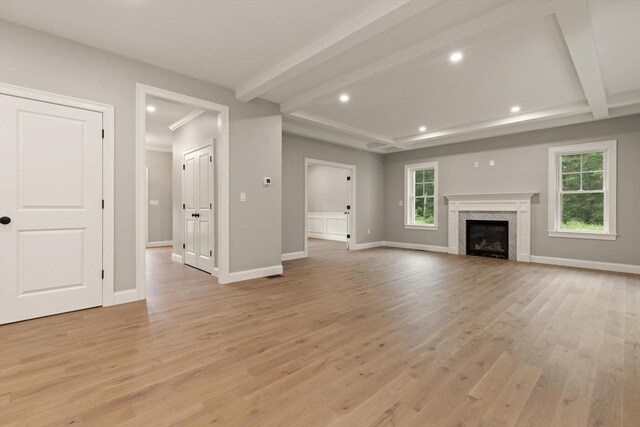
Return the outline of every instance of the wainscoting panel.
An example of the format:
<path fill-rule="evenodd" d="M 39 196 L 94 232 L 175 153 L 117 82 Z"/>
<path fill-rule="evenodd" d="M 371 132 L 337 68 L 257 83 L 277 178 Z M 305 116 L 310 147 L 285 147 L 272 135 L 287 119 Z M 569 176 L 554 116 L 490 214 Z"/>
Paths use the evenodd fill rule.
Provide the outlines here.
<path fill-rule="evenodd" d="M 321 239 L 341 241 L 346 241 L 347 227 L 347 215 L 341 212 L 309 212 L 307 218 L 308 237 Z"/>

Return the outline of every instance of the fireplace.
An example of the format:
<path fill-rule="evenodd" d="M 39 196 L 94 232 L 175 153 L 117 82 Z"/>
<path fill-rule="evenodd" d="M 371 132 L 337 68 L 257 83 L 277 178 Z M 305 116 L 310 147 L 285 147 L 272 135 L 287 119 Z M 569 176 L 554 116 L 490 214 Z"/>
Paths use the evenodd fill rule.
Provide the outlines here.
<path fill-rule="evenodd" d="M 505 259 L 509 258 L 509 221 L 487 220 L 466 220 L 466 254 L 469 255 L 491 257 Z"/>

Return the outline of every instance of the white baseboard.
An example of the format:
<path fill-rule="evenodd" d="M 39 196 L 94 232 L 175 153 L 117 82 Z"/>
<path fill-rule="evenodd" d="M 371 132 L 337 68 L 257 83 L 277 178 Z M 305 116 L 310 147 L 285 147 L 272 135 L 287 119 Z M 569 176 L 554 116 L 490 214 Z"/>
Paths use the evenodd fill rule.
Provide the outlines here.
<path fill-rule="evenodd" d="M 138 293 L 137 289 L 131 289 L 127 290 L 119 291 L 114 292 L 113 299 L 113 305 L 122 304 L 137 301 L 138 299 Z"/>
<path fill-rule="evenodd" d="M 448 253 L 450 248 L 443 246 L 439 246 L 420 244 L 407 243 L 401 242 L 397 242 L 385 241 L 383 246 L 406 249 L 419 250 L 435 252 L 444 253 Z"/>
<path fill-rule="evenodd" d="M 640 265 L 621 264 L 573 259 L 559 258 L 531 255 L 531 262 L 535 263 L 555 265 L 591 269 L 617 272 L 637 274 L 640 274 Z"/>
<path fill-rule="evenodd" d="M 174 253 L 172 253 L 171 258 L 172 261 L 182 264 L 183 263 L 183 259 L 182 255 Z"/>
<path fill-rule="evenodd" d="M 367 249 L 386 246 L 384 241 L 379 241 L 377 242 L 373 242 L 356 244 L 355 249 L 358 250 Z"/>
<path fill-rule="evenodd" d="M 229 274 L 229 279 L 227 283 L 230 283 L 259 278 L 275 275 L 283 274 L 283 267 L 281 264 L 272 266 L 255 269 L 233 272 Z"/>
<path fill-rule="evenodd" d="M 281 255 L 281 260 L 284 261 L 292 260 L 306 257 L 304 250 L 299 252 L 285 253 Z"/>
<path fill-rule="evenodd" d="M 169 240 L 171 241 L 163 241 L 147 242 L 146 246 L 147 248 L 160 247 L 172 246 L 173 245 L 173 241 Z"/>
<path fill-rule="evenodd" d="M 218 277 L 219 275 L 219 269 L 218 267 L 214 267 L 211 274 L 215 277 Z"/>

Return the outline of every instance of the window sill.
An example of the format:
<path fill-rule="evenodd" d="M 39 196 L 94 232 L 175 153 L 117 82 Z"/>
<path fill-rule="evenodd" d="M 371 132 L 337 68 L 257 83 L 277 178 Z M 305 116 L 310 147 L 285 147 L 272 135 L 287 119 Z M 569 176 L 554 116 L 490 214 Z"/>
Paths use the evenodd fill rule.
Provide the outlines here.
<path fill-rule="evenodd" d="M 584 232 L 578 231 L 553 230 L 549 230 L 548 233 L 549 237 L 572 238 L 582 239 L 601 240 L 607 240 L 611 241 L 616 240 L 618 234 L 612 233 Z"/>
<path fill-rule="evenodd" d="M 406 229 L 423 230 L 427 230 L 434 231 L 438 230 L 438 226 L 436 225 L 423 225 L 409 224 L 405 224 L 404 227 Z"/>

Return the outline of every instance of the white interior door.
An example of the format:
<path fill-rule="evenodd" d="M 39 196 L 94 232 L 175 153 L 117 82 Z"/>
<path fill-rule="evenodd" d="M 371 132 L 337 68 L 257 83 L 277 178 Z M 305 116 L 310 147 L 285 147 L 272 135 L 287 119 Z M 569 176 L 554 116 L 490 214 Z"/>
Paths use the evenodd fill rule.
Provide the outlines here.
<path fill-rule="evenodd" d="M 212 272 L 214 263 L 212 242 L 213 238 L 213 187 L 214 183 L 213 166 L 213 155 L 211 145 L 197 150 L 185 153 L 184 158 L 184 187 L 185 255 L 185 263 L 208 272 Z"/>
<path fill-rule="evenodd" d="M 4 95 L 0 95 L 0 244 L 0 323 L 6 323 L 102 305 L 102 113 Z"/>

